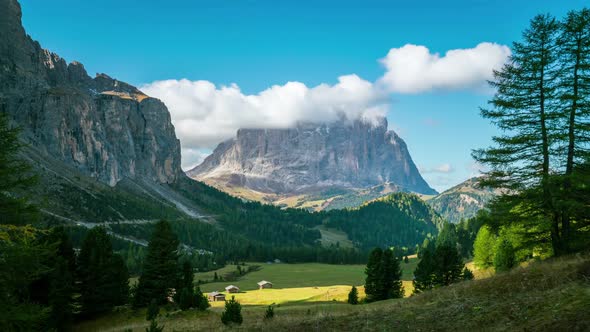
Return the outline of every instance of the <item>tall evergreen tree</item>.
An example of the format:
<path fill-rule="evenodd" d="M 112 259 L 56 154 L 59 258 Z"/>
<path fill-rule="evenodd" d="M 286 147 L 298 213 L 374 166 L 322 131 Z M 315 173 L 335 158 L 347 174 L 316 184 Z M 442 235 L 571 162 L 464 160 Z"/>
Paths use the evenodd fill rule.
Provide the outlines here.
<path fill-rule="evenodd" d="M 413 283 L 414 289 L 414 293 L 420 293 L 431 289 L 435 287 L 434 280 L 435 271 L 434 250 L 434 245 L 428 245 L 420 251 L 422 257 L 416 268 L 414 272 L 414 278 Z"/>
<path fill-rule="evenodd" d="M 576 190 L 572 187 L 577 183 L 588 181 L 586 174 L 577 172 L 577 165 L 582 164 L 590 155 L 590 37 L 590 11 L 587 7 L 578 11 L 570 11 L 560 25 L 560 34 L 558 38 L 559 52 L 561 69 L 560 92 L 561 101 L 564 105 L 562 113 L 562 131 L 560 139 L 563 153 L 562 158 L 565 170 L 563 180 L 563 189 L 561 223 L 562 250 L 566 252 L 570 250 L 569 246 L 571 239 L 571 219 L 575 218 L 576 212 L 581 208 L 588 212 L 583 202 L 589 197 L 581 198 L 575 196 Z"/>
<path fill-rule="evenodd" d="M 358 291 L 356 287 L 354 286 L 353 285 L 348 295 L 347 303 L 354 305 L 358 304 L 359 299 L 358 298 Z"/>
<path fill-rule="evenodd" d="M 177 261 L 178 257 L 177 251 L 179 242 L 170 225 L 167 221 L 162 220 L 155 224 L 154 230 L 148 246 L 147 254 L 139 281 L 134 299 L 134 306 L 138 307 L 147 305 L 152 299 L 156 300 L 158 304 L 165 304 L 171 288 L 173 288 L 177 285 L 178 267 Z"/>
<path fill-rule="evenodd" d="M 510 220 L 519 219 L 523 221 L 539 220 L 537 216 L 550 223 L 552 242 L 555 251 L 559 251 L 561 247 L 557 216 L 554 212 L 552 197 L 552 186 L 550 182 L 551 155 L 555 148 L 555 141 L 558 134 L 558 74 L 556 50 L 556 39 L 558 31 L 558 22 L 550 15 L 538 15 L 531 20 L 530 27 L 523 32 L 523 41 L 513 43 L 511 59 L 501 70 L 494 72 L 494 79 L 489 83 L 497 90 L 494 96 L 489 102 L 491 109 L 482 109 L 482 115 L 502 130 L 503 135 L 493 137 L 495 146 L 474 151 L 473 156 L 477 161 L 489 166 L 490 170 L 480 182 L 481 185 L 511 190 L 504 195 L 504 201 L 520 204 L 522 213 L 512 216 Z"/>
<path fill-rule="evenodd" d="M 365 292 L 367 296 L 367 300 L 370 301 L 378 300 L 379 299 L 381 268 L 381 264 L 383 252 L 382 248 L 376 248 L 371 251 L 365 271 L 366 276 L 365 283 Z"/>
<path fill-rule="evenodd" d="M 72 273 L 66 259 L 59 256 L 51 274 L 51 282 L 49 290 L 49 297 L 50 313 L 48 323 L 50 329 L 54 329 L 58 331 L 66 331 L 70 329 L 72 323 L 73 313 L 73 303 L 72 299 L 74 288 L 74 281 Z"/>
<path fill-rule="evenodd" d="M 451 245 L 444 243 L 441 245 L 436 247 L 434 260 L 435 268 L 435 277 L 434 281 L 436 285 L 447 286 L 461 280 L 462 272 L 464 265 L 461 257 L 455 245 Z"/>
<path fill-rule="evenodd" d="M 399 259 L 395 257 L 393 251 L 389 249 L 383 250 L 380 273 L 381 271 L 380 280 L 380 284 L 378 288 L 380 292 L 379 298 L 381 299 L 402 298 L 404 294 L 401 278 L 402 273 Z"/>
<path fill-rule="evenodd" d="M 19 140 L 19 129 L 11 127 L 9 121 L 8 117 L 4 112 L 0 111 L 0 224 L 5 224 L 22 225 L 34 223 L 38 217 L 38 209 L 29 203 L 23 194 L 23 190 L 28 189 L 36 183 L 36 177 L 31 174 L 31 166 L 18 156 L 24 146 Z"/>
<path fill-rule="evenodd" d="M 128 274 L 122 258 L 120 256 L 113 254 L 111 240 L 103 227 L 95 227 L 89 231 L 83 243 L 78 259 L 78 272 L 80 283 L 81 310 L 84 315 L 92 315 L 105 312 L 110 311 L 114 306 L 124 304 L 127 298 L 128 286 Z"/>

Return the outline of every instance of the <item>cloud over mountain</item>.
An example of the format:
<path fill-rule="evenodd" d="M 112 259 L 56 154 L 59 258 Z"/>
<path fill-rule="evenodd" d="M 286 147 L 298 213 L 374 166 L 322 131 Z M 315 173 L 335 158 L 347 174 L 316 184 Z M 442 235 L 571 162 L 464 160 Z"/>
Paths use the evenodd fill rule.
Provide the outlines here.
<path fill-rule="evenodd" d="M 332 121 L 343 115 L 351 119 L 362 117 L 370 121 L 378 116 L 386 115 L 390 107 L 391 95 L 397 93 L 416 93 L 434 90 L 443 90 L 481 88 L 492 75 L 493 69 L 497 69 L 506 61 L 510 51 L 508 47 L 490 43 L 481 43 L 474 48 L 450 50 L 443 56 L 433 54 L 424 46 L 408 45 L 390 50 L 385 58 L 380 60 L 386 71 L 376 82 L 367 81 L 354 74 L 340 76 L 336 84 L 321 84 L 311 88 L 300 82 L 288 82 L 283 85 L 274 85 L 256 94 L 244 94 L 236 84 L 220 87 L 209 81 L 172 80 L 156 81 L 141 87 L 142 91 L 165 102 L 171 113 L 176 132 L 181 141 L 183 152 L 183 168 L 188 168 L 202 159 L 203 149 L 211 149 L 220 142 L 233 137 L 239 128 L 284 128 L 293 126 L 298 122 L 321 122 Z"/>

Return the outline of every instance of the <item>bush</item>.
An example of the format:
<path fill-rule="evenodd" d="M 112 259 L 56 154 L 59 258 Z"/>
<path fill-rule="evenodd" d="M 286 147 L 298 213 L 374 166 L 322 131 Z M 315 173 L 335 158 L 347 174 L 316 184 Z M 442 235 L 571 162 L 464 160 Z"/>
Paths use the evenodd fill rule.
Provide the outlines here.
<path fill-rule="evenodd" d="M 231 300 L 225 302 L 225 309 L 221 316 L 221 320 L 224 325 L 228 325 L 233 323 L 239 325 L 243 323 L 243 318 L 241 312 L 241 306 L 239 302 L 235 300 L 235 296 L 232 296 Z"/>
<path fill-rule="evenodd" d="M 159 310 L 160 310 L 156 300 L 154 299 L 152 299 L 147 309 L 146 316 L 146 320 L 151 321 L 149 320 L 154 320 L 159 314 Z"/>
<path fill-rule="evenodd" d="M 501 272 L 510 270 L 511 268 L 515 266 L 515 251 L 512 245 L 508 240 L 504 238 L 500 238 L 496 246 L 495 251 L 496 253 L 493 260 L 495 268 L 497 272 Z"/>
<path fill-rule="evenodd" d="M 210 306 L 209 302 L 207 298 L 201 291 L 199 286 L 195 286 L 194 297 L 194 304 L 197 309 L 201 311 L 203 311 L 210 307 Z"/>
<path fill-rule="evenodd" d="M 146 327 L 146 332 L 163 332 L 164 327 L 158 325 L 155 319 L 153 321 L 152 319 L 150 325 L 147 329 Z"/>
<path fill-rule="evenodd" d="M 358 304 L 358 292 L 356 287 L 354 286 L 352 286 L 351 290 L 348 295 L 348 300 L 346 301 L 350 304 L 354 305 Z"/>
<path fill-rule="evenodd" d="M 274 316 L 274 309 L 273 305 L 269 305 L 266 310 L 265 313 L 264 319 L 272 319 Z"/>
<path fill-rule="evenodd" d="M 471 270 L 469 270 L 466 266 L 463 270 L 462 275 L 463 280 L 473 280 L 474 278 L 474 276 Z"/>

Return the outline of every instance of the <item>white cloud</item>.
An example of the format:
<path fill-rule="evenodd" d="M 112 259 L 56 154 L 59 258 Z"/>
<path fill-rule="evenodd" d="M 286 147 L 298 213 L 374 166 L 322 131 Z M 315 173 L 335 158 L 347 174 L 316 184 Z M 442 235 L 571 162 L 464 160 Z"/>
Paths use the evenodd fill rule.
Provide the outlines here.
<path fill-rule="evenodd" d="M 439 173 L 446 174 L 451 173 L 455 171 L 454 167 L 450 164 L 447 163 L 432 167 L 419 167 L 419 171 L 423 174 L 435 173 Z"/>
<path fill-rule="evenodd" d="M 435 90 L 476 89 L 484 88 L 486 81 L 493 77 L 493 69 L 500 69 L 511 53 L 507 46 L 484 42 L 471 49 L 456 49 L 447 51 L 445 55 L 441 57 L 438 53 L 432 53 L 424 46 L 408 44 L 400 48 L 394 48 L 389 51 L 386 57 L 380 60 L 386 69 L 386 73 L 379 81 L 388 91 L 400 93 L 417 93 Z"/>
<path fill-rule="evenodd" d="M 274 85 L 256 94 L 244 94 L 236 84 L 218 86 L 208 81 L 172 80 L 156 81 L 139 88 L 148 95 L 161 99 L 169 108 L 183 151 L 183 168 L 187 169 L 201 161 L 205 155 L 219 143 L 234 136 L 239 128 L 282 128 L 292 126 L 298 122 L 324 122 L 334 120 L 343 114 L 350 119 L 361 117 L 371 120 L 388 113 L 391 93 L 414 93 L 438 89 L 478 88 L 492 77 L 492 69 L 498 68 L 506 61 L 510 51 L 508 47 L 490 43 L 481 43 L 474 48 L 451 50 L 442 57 L 432 53 L 424 46 L 408 45 L 390 50 L 386 57 L 381 60 L 387 72 L 375 82 L 369 82 L 353 74 L 339 77 L 336 84 L 321 84 L 311 88 L 300 82 L 289 82 L 283 85 Z M 430 172 L 445 173 L 443 169 L 435 170 Z"/>
<path fill-rule="evenodd" d="M 291 126 L 300 121 L 310 121 L 323 122 L 335 120 L 341 113 L 351 120 L 360 117 L 372 119 L 379 115 L 384 116 L 388 109 L 388 95 L 380 93 L 374 88 L 373 84 L 354 75 L 346 75 L 338 78 L 338 83 L 333 85 L 323 84 L 310 88 L 299 82 L 289 82 L 284 85 L 275 85 L 257 94 L 251 95 L 244 94 L 236 84 L 218 87 L 207 81 L 174 80 L 158 81 L 142 86 L 141 90 L 151 96 L 161 99 L 169 107 L 176 130 L 184 148 L 211 148 L 224 140 L 233 137 L 239 128 L 282 128 Z"/>

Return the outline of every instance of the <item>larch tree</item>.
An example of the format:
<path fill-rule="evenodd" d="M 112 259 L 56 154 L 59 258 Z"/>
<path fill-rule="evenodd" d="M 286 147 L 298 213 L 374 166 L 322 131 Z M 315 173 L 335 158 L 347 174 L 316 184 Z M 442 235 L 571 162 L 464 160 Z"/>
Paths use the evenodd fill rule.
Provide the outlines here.
<path fill-rule="evenodd" d="M 552 247 L 559 253 L 561 246 L 561 237 L 558 217 L 553 206 L 551 177 L 554 150 L 559 131 L 559 97 L 558 90 L 559 72 L 556 40 L 559 30 L 559 25 L 555 18 L 549 15 L 538 15 L 531 20 L 530 25 L 523 33 L 523 41 L 513 43 L 512 54 L 502 69 L 494 72 L 494 78 L 489 84 L 497 91 L 489 103 L 491 108 L 481 109 L 482 116 L 488 119 L 502 131 L 500 135 L 493 137 L 494 146 L 473 151 L 473 159 L 491 168 L 480 181 L 480 185 L 505 189 L 504 201 L 520 206 L 520 214 L 510 217 L 511 221 L 518 219 L 524 221 L 539 220 L 538 215 L 543 215 L 543 220 L 550 223 Z"/>
<path fill-rule="evenodd" d="M 587 183 L 590 179 L 584 169 L 577 166 L 583 165 L 590 155 L 590 11 L 587 7 L 578 11 L 570 11 L 560 25 L 560 33 L 557 40 L 561 74 L 559 91 L 562 105 L 561 122 L 562 131 L 560 139 L 562 168 L 564 169 L 561 223 L 561 232 L 563 251 L 569 251 L 572 230 L 571 221 L 577 215 L 583 215 L 589 213 L 587 205 L 583 202 L 588 199 L 588 191 L 584 191 L 585 198 L 577 196 L 576 184 Z"/>

